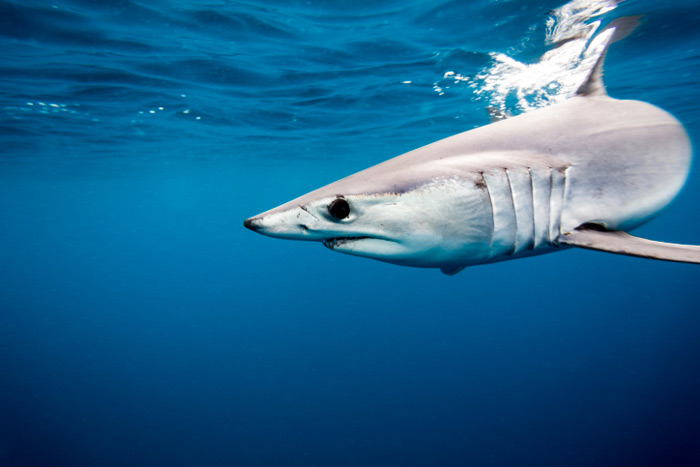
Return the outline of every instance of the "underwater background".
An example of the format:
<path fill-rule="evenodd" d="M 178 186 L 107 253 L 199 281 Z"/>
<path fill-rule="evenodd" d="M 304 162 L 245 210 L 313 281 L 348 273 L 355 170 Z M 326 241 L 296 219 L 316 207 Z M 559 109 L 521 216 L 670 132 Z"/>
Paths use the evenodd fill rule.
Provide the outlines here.
<path fill-rule="evenodd" d="M 604 78 L 611 97 L 646 100 L 673 113 L 685 125 L 695 145 L 700 141 L 700 4 L 696 1 L 591 1 L 477 0 L 473 1 L 381 0 L 239 1 L 21 0 L 0 3 L 0 466 L 281 466 L 700 465 L 700 267 L 578 250 L 471 268 L 449 278 L 437 270 L 405 268 L 330 252 L 317 243 L 289 242 L 258 236 L 243 228 L 242 220 L 351 173 L 435 140 L 489 123 L 487 106 L 519 114 L 570 97 L 585 66 L 590 35 L 621 15 L 644 15 L 639 29 L 609 50 Z M 700 244 L 700 173 L 695 165 L 683 191 L 662 214 L 634 232 L 640 236 L 677 243 Z"/>

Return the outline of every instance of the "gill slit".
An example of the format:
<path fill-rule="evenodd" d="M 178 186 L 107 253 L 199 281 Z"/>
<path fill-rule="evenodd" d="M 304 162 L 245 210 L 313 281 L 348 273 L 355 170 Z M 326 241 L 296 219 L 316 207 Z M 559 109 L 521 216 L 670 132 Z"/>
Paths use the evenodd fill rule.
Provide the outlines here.
<path fill-rule="evenodd" d="M 549 243 L 554 244 L 560 234 L 561 222 L 561 217 L 563 208 L 564 198 L 568 183 L 567 181 L 568 177 L 567 175 L 568 167 L 566 168 L 552 168 L 550 177 L 550 208 L 549 231 Z"/>
<path fill-rule="evenodd" d="M 514 227 L 514 232 L 512 246 L 509 251 L 506 251 L 505 254 L 510 255 L 514 255 L 518 247 L 517 243 L 519 236 L 518 234 L 520 226 L 518 220 L 516 209 L 516 204 L 513 185 L 513 182 L 507 168 L 504 168 L 504 172 L 510 196 L 510 206 L 512 210 L 512 214 Z"/>
<path fill-rule="evenodd" d="M 493 249 L 495 238 L 496 221 L 495 220 L 495 211 L 493 198 L 491 194 L 490 189 L 485 176 L 484 172 L 480 172 L 483 184 L 485 187 L 485 191 L 489 200 L 490 205 L 491 209 L 491 232 L 490 251 L 493 251 Z"/>
<path fill-rule="evenodd" d="M 535 182 L 533 176 L 533 171 L 531 167 L 527 167 L 528 173 L 530 180 L 530 186 L 531 202 L 532 210 L 531 210 L 533 230 L 533 238 L 530 247 L 531 250 L 535 250 L 537 246 L 537 223 L 535 190 Z"/>

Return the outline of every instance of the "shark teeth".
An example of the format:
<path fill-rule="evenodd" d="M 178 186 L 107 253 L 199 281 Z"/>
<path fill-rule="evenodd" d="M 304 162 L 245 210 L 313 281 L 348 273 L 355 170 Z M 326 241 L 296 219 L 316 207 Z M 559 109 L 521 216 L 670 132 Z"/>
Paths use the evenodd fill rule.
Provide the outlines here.
<path fill-rule="evenodd" d="M 372 238 L 367 236 L 362 236 L 358 237 L 338 237 L 334 238 L 326 239 L 322 241 L 323 245 L 332 250 L 337 247 L 341 246 L 345 244 L 353 242 L 358 240 Z"/>

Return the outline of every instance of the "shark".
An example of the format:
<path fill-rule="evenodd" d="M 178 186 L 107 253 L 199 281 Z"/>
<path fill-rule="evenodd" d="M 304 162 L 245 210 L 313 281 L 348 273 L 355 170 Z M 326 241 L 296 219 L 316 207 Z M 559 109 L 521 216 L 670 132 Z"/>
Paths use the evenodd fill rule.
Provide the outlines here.
<path fill-rule="evenodd" d="M 434 142 L 341 179 L 244 221 L 244 226 L 263 235 L 284 239 L 320 242 L 333 251 L 405 266 L 439 269 L 450 276 L 470 266 L 499 262 L 574 248 L 583 248 L 639 257 L 700 264 L 700 246 L 665 243 L 633 236 L 627 232 L 652 219 L 677 196 L 690 173 L 692 146 L 683 125 L 669 113 L 647 102 L 615 99 L 608 96 L 602 78 L 603 64 L 609 46 L 629 34 L 639 25 L 639 17 L 618 18 L 600 33 L 610 36 L 591 71 L 573 98 L 514 117 L 501 118 L 487 125 Z"/>

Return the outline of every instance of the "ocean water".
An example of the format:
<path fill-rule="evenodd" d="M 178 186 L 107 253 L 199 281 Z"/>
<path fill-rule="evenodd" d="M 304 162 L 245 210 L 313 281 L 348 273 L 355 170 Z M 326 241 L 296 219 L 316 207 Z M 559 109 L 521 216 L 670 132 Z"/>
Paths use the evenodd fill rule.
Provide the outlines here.
<path fill-rule="evenodd" d="M 700 465 L 700 267 L 576 250 L 468 269 L 450 278 L 436 270 L 405 268 L 330 252 L 318 244 L 273 240 L 243 229 L 242 220 L 339 178 L 442 137 L 487 124 L 489 105 L 517 114 L 567 98 L 590 63 L 592 34 L 619 16 L 644 15 L 639 29 L 609 50 L 604 76 L 610 96 L 648 101 L 673 113 L 685 125 L 694 143 L 700 142 L 700 5 L 694 0 L 659 2 L 648 0 L 570 2 L 521 0 L 435 1 L 261 1 L 20 0 L 0 2 L 0 466 L 325 466 Z M 683 191 L 663 213 L 635 232 L 655 240 L 700 244 L 700 173 L 695 166 Z"/>

